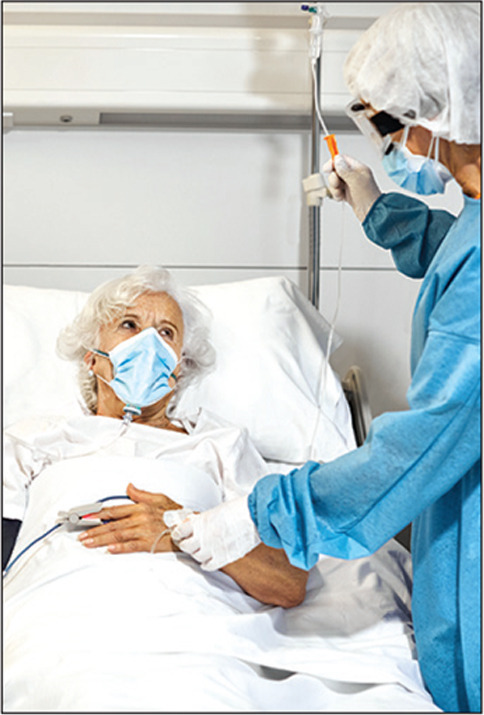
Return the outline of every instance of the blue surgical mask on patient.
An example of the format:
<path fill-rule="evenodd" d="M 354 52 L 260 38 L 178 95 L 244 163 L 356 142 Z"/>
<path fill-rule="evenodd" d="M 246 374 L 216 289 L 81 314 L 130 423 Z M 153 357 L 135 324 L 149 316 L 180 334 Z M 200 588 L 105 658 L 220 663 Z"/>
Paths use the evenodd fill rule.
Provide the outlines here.
<path fill-rule="evenodd" d="M 113 367 L 113 378 L 110 382 L 97 375 L 102 380 L 108 384 L 123 403 L 140 414 L 141 408 L 154 404 L 171 391 L 169 384 L 169 378 L 174 377 L 173 372 L 178 362 L 178 358 L 172 347 L 166 343 L 155 328 L 147 328 L 136 335 L 120 343 L 108 353 L 92 348 L 93 353 L 109 358 Z"/>
<path fill-rule="evenodd" d="M 400 145 L 392 145 L 392 149 L 383 157 L 382 162 L 384 169 L 391 179 L 402 188 L 421 195 L 444 193 L 446 183 L 452 178 L 452 174 L 435 158 L 430 158 L 432 147 L 434 143 L 434 138 L 432 139 L 427 157 L 414 154 L 406 147 L 408 132 L 408 127 Z M 439 139 L 435 140 L 435 154 L 438 158 Z"/>

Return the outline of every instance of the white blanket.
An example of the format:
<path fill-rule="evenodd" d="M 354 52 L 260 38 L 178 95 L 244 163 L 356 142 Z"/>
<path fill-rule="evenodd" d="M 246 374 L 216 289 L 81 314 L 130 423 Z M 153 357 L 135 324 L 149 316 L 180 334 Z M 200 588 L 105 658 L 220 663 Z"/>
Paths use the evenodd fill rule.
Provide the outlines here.
<path fill-rule="evenodd" d="M 405 549 L 392 541 L 371 558 L 349 562 L 323 557 L 310 574 L 306 599 L 301 606 L 291 609 L 265 606 L 243 592 L 231 578 L 221 573 L 202 573 L 197 564 L 182 554 L 132 554 L 112 556 L 103 549 L 87 550 L 77 539 L 79 531 L 60 529 L 28 551 L 6 575 L 4 594 L 4 706 L 7 711 L 46 712 L 313 711 L 437 711 L 423 685 L 414 651 L 410 613 L 410 558 Z M 29 502 L 15 553 L 55 522 L 58 511 L 105 496 L 124 493 L 129 480 L 144 489 L 167 493 L 171 498 L 196 508 L 207 508 L 223 498 L 223 483 L 217 484 L 209 470 L 180 459 L 180 446 L 156 460 L 148 456 L 99 454 L 64 459 L 45 467 L 29 488 Z"/>

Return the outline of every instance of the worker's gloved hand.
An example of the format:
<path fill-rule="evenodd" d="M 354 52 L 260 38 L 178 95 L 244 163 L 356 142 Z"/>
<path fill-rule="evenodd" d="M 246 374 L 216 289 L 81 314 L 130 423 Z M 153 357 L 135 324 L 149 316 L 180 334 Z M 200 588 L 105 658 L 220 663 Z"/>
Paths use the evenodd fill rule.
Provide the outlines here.
<path fill-rule="evenodd" d="M 248 506 L 248 498 L 244 496 L 229 502 L 225 502 L 210 510 L 200 513 L 193 513 L 184 519 L 177 510 L 165 512 L 164 519 L 167 526 L 172 529 L 171 536 L 174 543 L 183 551 L 189 554 L 200 563 L 203 570 L 214 571 L 244 556 L 261 542 L 259 536 L 251 517 Z"/>
<path fill-rule="evenodd" d="M 363 222 L 371 207 L 381 194 L 370 168 L 349 156 L 337 154 L 334 159 L 326 163 L 323 167 L 323 172 L 329 172 L 328 183 L 333 199 L 337 201 L 347 200 L 360 222 Z"/>

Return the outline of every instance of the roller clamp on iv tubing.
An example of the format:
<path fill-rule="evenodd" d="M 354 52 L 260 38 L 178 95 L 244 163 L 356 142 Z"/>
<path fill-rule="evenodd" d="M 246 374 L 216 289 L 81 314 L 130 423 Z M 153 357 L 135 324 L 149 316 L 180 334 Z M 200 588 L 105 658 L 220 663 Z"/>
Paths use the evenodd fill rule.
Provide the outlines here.
<path fill-rule="evenodd" d="M 306 202 L 307 206 L 321 206 L 323 199 L 328 197 L 331 198 L 331 192 L 325 184 L 322 175 L 319 173 L 315 173 L 302 180 L 303 186 L 306 196 Z"/>

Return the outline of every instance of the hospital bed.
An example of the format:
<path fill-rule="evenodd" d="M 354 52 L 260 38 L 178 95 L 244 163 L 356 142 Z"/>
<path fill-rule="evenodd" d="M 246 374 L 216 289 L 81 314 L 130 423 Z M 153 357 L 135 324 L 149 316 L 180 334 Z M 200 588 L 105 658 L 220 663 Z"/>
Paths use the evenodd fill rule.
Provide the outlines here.
<path fill-rule="evenodd" d="M 214 711 L 437 711 L 422 682 L 416 656 L 411 617 L 411 554 L 393 539 L 371 557 L 348 562 L 323 556 L 311 572 L 305 602 L 294 609 L 265 606 L 251 598 L 223 573 L 204 573 L 188 556 L 179 554 L 131 554 L 115 557 L 100 550 L 91 553 L 74 543 L 75 534 L 51 535 L 18 561 L 4 579 L 4 705 L 7 711 L 111 712 Z M 212 314 L 211 338 L 217 353 L 216 369 L 186 392 L 177 410 L 188 413 L 203 407 L 230 422 L 245 426 L 270 471 L 286 472 L 310 458 L 330 460 L 364 440 L 370 417 L 360 371 L 353 367 L 342 384 L 331 368 L 325 370 L 329 326 L 322 316 L 287 278 L 265 278 L 193 289 Z M 86 299 L 85 293 L 5 285 L 4 290 L 4 426 L 8 432 L 18 420 L 82 413 L 74 366 L 55 356 L 55 343 L 58 331 L 76 315 Z M 47 479 L 44 492 L 41 474 L 13 558 L 55 506 L 57 497 Z"/>

